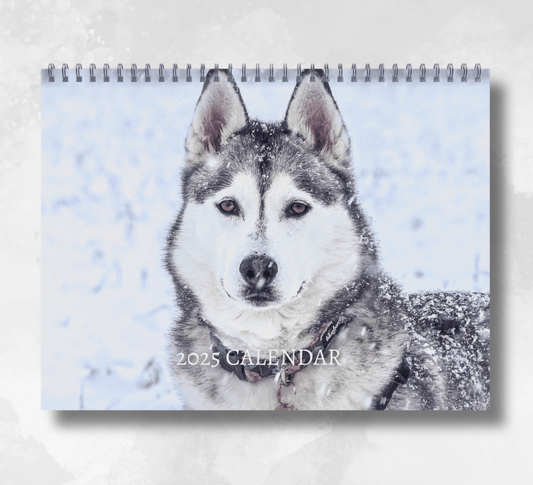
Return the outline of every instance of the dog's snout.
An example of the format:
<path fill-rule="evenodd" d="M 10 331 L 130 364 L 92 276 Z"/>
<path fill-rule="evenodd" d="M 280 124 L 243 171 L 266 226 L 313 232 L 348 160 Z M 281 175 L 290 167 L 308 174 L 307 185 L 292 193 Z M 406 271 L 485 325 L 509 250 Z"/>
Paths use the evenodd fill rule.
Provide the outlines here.
<path fill-rule="evenodd" d="M 276 262 L 269 257 L 261 256 L 257 256 L 253 257 L 250 257 L 242 261 L 239 270 L 244 280 L 249 287 L 257 291 L 259 291 L 270 284 L 278 272 L 278 268 Z"/>

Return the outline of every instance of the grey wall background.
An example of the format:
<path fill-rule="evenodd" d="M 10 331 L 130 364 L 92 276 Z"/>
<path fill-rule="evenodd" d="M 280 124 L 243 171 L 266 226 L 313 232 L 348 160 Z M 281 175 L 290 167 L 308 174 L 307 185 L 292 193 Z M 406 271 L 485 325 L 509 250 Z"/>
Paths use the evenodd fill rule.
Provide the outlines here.
<path fill-rule="evenodd" d="M 381 484 L 394 480 L 396 484 L 501 482 L 524 483 L 533 476 L 528 453 L 533 444 L 532 388 L 529 384 L 533 361 L 531 319 L 533 228 L 528 216 L 533 209 L 532 111 L 533 35 L 530 26 L 533 4 L 525 1 L 443 2 L 436 4 L 420 1 L 402 3 L 386 0 L 358 4 L 332 0 L 248 2 L 226 0 L 164 3 L 141 1 L 0 1 L 0 56 L 4 73 L 0 82 L 0 482 L 75 485 L 197 483 L 347 483 Z M 469 63 L 491 68 L 491 133 L 492 411 L 484 413 L 282 413 L 58 412 L 40 411 L 40 141 L 39 96 L 40 70 L 49 63 L 128 64 L 214 63 L 315 64 L 397 64 Z"/>

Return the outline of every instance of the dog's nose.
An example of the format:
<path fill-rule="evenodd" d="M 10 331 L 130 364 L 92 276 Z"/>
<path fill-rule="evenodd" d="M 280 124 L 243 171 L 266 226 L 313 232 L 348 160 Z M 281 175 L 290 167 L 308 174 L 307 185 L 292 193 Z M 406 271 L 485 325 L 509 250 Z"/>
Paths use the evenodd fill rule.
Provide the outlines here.
<path fill-rule="evenodd" d="M 269 257 L 261 256 L 257 256 L 253 257 L 250 257 L 242 261 L 239 270 L 245 281 L 249 287 L 257 291 L 259 291 L 270 284 L 278 272 L 278 268 L 276 262 Z"/>

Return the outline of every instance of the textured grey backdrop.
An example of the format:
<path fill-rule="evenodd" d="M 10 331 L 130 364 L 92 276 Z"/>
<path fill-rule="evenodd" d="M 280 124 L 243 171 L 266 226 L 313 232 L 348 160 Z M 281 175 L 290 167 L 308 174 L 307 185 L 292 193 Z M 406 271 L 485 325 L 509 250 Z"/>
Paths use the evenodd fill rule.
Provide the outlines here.
<path fill-rule="evenodd" d="M 533 4 L 525 1 L 443 2 L 437 5 L 423 1 L 404 3 L 386 0 L 358 4 L 332 0 L 248 2 L 230 0 L 163 3 L 143 1 L 23 1 L 0 1 L 0 54 L 5 72 L 0 81 L 0 402 L 0 479 L 3 483 L 88 484 L 242 483 L 387 483 L 468 483 L 493 482 L 527 483 L 533 476 L 528 454 L 533 444 L 530 373 L 533 364 L 531 318 L 533 289 L 532 260 L 533 227 L 528 216 L 533 212 L 533 138 L 533 115 L 530 82 L 533 72 L 533 35 L 530 28 Z M 480 63 L 491 68 L 492 380 L 492 411 L 484 413 L 290 413 L 54 412 L 40 411 L 40 142 L 39 95 L 40 69 L 51 62 L 111 64 L 193 62 L 247 64 L 345 63 L 399 65 Z"/>

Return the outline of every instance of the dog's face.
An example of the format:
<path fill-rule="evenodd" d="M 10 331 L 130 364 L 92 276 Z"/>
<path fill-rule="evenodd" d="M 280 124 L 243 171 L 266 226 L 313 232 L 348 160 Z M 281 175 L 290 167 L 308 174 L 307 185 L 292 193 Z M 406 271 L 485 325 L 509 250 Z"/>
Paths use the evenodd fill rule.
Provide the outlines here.
<path fill-rule="evenodd" d="M 241 310 L 265 311 L 282 308 L 302 298 L 316 299 L 309 303 L 318 307 L 321 297 L 328 298 L 360 270 L 360 238 L 349 207 L 354 198 L 353 180 L 350 171 L 350 142 L 338 110 L 327 86 L 319 77 L 312 84 L 306 75 L 296 88 L 284 121 L 278 125 L 249 120 L 237 88 L 222 72 L 217 83 L 208 75 L 186 142 L 187 160 L 182 176 L 185 203 L 172 252 L 173 265 L 181 280 L 197 294 L 205 307 L 219 307 L 222 313 L 229 307 Z"/>

